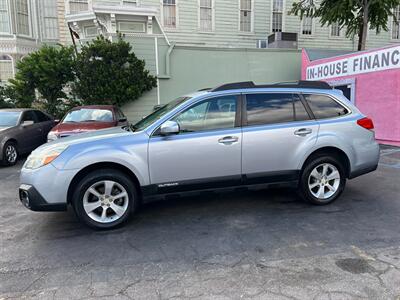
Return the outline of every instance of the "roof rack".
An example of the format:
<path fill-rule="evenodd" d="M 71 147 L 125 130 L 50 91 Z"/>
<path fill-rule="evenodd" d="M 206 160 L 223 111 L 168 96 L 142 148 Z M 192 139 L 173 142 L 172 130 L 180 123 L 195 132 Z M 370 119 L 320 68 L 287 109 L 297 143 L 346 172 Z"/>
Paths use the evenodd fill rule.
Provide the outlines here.
<path fill-rule="evenodd" d="M 299 88 L 322 89 L 333 89 L 328 83 L 321 81 L 309 81 L 299 80 L 301 81 L 273 83 L 275 84 L 257 85 L 253 83 L 255 82 L 250 81 L 244 82 L 230 83 L 222 85 L 210 90 L 212 92 L 214 92 L 235 89 L 241 89 L 264 88 Z"/>

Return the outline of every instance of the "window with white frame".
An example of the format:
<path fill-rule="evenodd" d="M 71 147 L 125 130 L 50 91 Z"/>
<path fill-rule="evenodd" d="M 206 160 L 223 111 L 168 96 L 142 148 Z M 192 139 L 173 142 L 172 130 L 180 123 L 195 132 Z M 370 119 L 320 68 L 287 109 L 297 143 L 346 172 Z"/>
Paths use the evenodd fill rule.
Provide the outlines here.
<path fill-rule="evenodd" d="M 10 31 L 10 21 L 8 9 L 8 0 L 0 0 L 0 32 L 7 33 L 11 32 Z"/>
<path fill-rule="evenodd" d="M 59 34 L 58 33 L 58 23 L 57 8 L 57 4 L 58 3 L 53 0 L 42 0 L 43 6 L 43 25 L 42 32 L 44 39 L 58 39 Z"/>
<path fill-rule="evenodd" d="M 213 29 L 213 0 L 200 0 L 199 5 L 200 5 L 199 10 L 200 10 L 199 14 L 200 20 L 200 30 L 203 31 L 212 31 Z"/>
<path fill-rule="evenodd" d="M 69 0 L 69 12 L 72 14 L 88 10 L 88 0 Z"/>
<path fill-rule="evenodd" d="M 330 35 L 333 37 L 340 37 L 341 35 L 341 28 L 339 23 L 337 22 L 335 22 L 330 25 Z"/>
<path fill-rule="evenodd" d="M 176 28 L 177 22 L 177 12 L 176 1 L 178 0 L 163 0 L 163 23 L 164 27 L 169 28 Z"/>
<path fill-rule="evenodd" d="M 272 32 L 282 32 L 283 28 L 283 1 L 285 0 L 273 0 L 272 17 Z"/>
<path fill-rule="evenodd" d="M 312 35 L 313 31 L 313 21 L 312 17 L 304 16 L 302 22 L 302 34 L 305 35 Z"/>
<path fill-rule="evenodd" d="M 14 77 L 13 61 L 11 57 L 8 55 L 0 55 L 0 81 L 6 81 Z"/>
<path fill-rule="evenodd" d="M 252 0 L 240 0 L 240 31 L 247 32 L 251 32 L 252 30 Z"/>
<path fill-rule="evenodd" d="M 96 26 L 85 26 L 84 29 L 85 37 L 94 37 L 98 35 L 98 30 Z"/>
<path fill-rule="evenodd" d="M 118 22 L 118 29 L 120 32 L 129 33 L 145 33 L 146 31 L 146 24 L 143 22 L 138 22 L 125 21 L 121 22 Z"/>
<path fill-rule="evenodd" d="M 20 34 L 29 36 L 30 34 L 30 20 L 29 11 L 28 0 L 16 0 L 16 14 L 17 32 Z"/>
<path fill-rule="evenodd" d="M 400 6 L 398 6 L 394 9 L 393 13 L 394 17 L 393 16 L 392 29 L 392 39 L 400 39 L 400 26 L 399 21 L 400 23 Z"/>

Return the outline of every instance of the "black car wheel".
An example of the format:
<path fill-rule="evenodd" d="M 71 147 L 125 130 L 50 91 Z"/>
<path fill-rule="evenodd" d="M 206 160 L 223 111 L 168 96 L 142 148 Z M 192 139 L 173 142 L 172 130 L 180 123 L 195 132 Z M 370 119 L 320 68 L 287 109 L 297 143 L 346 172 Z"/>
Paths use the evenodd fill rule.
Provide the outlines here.
<path fill-rule="evenodd" d="M 105 169 L 93 172 L 85 176 L 76 187 L 73 195 L 72 202 L 74 208 L 77 215 L 80 220 L 90 227 L 97 229 L 110 229 L 118 226 L 126 221 L 137 206 L 138 200 L 136 188 L 131 179 L 121 171 L 110 169 Z"/>
<path fill-rule="evenodd" d="M 337 157 L 326 155 L 320 155 L 322 156 L 317 156 L 307 161 L 303 169 L 300 180 L 298 190 L 301 197 L 305 200 L 316 205 L 325 205 L 330 203 L 337 199 L 343 191 L 346 183 L 345 169 L 341 161 Z"/>
<path fill-rule="evenodd" d="M 11 166 L 16 164 L 18 159 L 18 150 L 16 144 L 13 142 L 8 142 L 4 145 L 3 152 L 3 164 L 7 166 Z"/>

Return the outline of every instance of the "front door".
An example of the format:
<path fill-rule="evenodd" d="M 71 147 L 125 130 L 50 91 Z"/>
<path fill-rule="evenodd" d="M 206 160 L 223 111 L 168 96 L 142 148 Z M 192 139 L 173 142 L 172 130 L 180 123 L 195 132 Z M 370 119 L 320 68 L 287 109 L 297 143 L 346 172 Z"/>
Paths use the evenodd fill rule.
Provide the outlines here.
<path fill-rule="evenodd" d="M 19 138 L 18 138 L 20 150 L 23 153 L 31 152 L 43 143 L 42 134 L 43 130 L 34 112 L 29 110 L 30 111 L 24 111 L 22 116 L 21 123 L 19 130 Z M 26 121 L 32 121 L 34 124 L 24 126 L 23 123 Z"/>
<path fill-rule="evenodd" d="M 310 116 L 298 95 L 289 93 L 256 93 L 246 95 L 246 104 L 243 131 L 242 171 L 247 184 L 280 181 L 289 181 L 297 179 L 299 164 L 307 150 L 312 148 L 316 141 L 318 134 L 319 127 L 318 123 L 310 118 Z"/>
<path fill-rule="evenodd" d="M 179 124 L 180 134 L 166 136 L 154 135 L 149 140 L 149 163 L 151 183 L 157 186 L 159 192 L 167 192 L 171 190 L 192 190 L 226 186 L 239 184 L 241 176 L 241 151 L 242 135 L 237 116 L 238 104 L 237 94 L 212 98 L 197 103 L 172 118 Z"/>

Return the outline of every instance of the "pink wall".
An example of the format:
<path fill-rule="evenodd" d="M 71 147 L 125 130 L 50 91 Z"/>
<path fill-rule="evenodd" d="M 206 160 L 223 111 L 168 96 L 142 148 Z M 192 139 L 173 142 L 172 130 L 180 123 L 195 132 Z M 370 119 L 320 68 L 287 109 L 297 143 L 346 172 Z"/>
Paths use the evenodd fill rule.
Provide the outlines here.
<path fill-rule="evenodd" d="M 380 71 L 348 76 L 344 76 L 332 78 L 325 80 L 331 83 L 337 80 L 350 79 L 355 79 L 355 105 L 360 109 L 362 113 L 372 118 L 375 126 L 376 138 L 382 143 L 400 146 L 400 68 L 390 70 Z M 306 67 L 312 66 L 353 56 L 360 54 L 358 53 L 325 59 L 316 60 L 311 63 L 304 48 L 302 54 L 302 79 L 306 79 Z"/>

